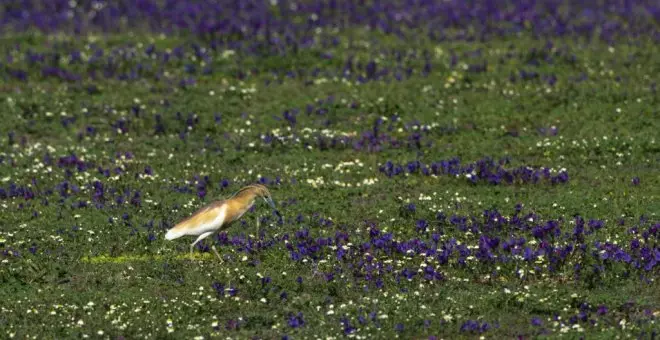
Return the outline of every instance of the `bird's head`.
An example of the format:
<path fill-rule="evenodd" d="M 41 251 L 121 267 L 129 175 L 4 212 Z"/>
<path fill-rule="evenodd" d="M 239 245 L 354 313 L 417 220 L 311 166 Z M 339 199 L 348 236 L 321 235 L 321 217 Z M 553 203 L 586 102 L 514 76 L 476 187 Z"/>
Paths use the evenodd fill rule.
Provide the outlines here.
<path fill-rule="evenodd" d="M 256 185 L 255 185 L 258 196 L 262 197 L 273 209 L 276 209 L 275 205 L 270 192 L 264 185 L 258 184 Z"/>
<path fill-rule="evenodd" d="M 253 197 L 262 197 L 271 207 L 277 211 L 273 200 L 270 192 L 266 186 L 259 184 L 253 184 L 245 187 L 240 190 L 237 195 L 245 194 L 249 194 Z"/>

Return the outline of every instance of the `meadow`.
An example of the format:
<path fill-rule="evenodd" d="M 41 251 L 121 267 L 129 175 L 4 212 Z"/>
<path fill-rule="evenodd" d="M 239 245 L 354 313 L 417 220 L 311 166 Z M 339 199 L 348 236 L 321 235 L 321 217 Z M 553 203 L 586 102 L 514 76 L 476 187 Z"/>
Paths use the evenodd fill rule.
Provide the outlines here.
<path fill-rule="evenodd" d="M 280 1 L 116 1 L 10 0 L 0 6 L 0 338 L 189 339 L 355 339 L 567 338 L 571 339 L 658 338 L 660 312 L 660 95 L 660 6 L 654 1 L 601 0 L 598 4 L 558 1 Z M 187 253 L 194 236 L 166 242 L 164 232 L 205 204 L 225 198 L 252 182 L 268 186 L 281 216 L 261 201 L 233 226 L 198 243 L 192 257 Z M 209 249 L 213 244 L 224 258 L 222 264 Z"/>

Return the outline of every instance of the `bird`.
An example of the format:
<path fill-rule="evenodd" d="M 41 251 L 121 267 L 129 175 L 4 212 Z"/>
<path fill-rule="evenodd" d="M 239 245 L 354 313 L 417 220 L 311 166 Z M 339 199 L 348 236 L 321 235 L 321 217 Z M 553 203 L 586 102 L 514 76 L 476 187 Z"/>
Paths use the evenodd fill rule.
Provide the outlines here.
<path fill-rule="evenodd" d="M 280 216 L 272 199 L 270 192 L 267 187 L 261 184 L 252 184 L 244 187 L 239 190 L 233 195 L 227 199 L 215 201 L 200 208 L 190 216 L 176 224 L 173 228 L 169 229 L 165 235 L 165 240 L 173 240 L 185 236 L 199 236 L 190 246 L 190 254 L 192 257 L 194 246 L 199 242 L 205 238 L 218 231 L 227 229 L 231 224 L 239 219 L 254 205 L 256 200 L 261 197 L 274 209 L 276 214 Z M 222 259 L 213 244 L 212 249 L 216 256 L 222 261 Z"/>

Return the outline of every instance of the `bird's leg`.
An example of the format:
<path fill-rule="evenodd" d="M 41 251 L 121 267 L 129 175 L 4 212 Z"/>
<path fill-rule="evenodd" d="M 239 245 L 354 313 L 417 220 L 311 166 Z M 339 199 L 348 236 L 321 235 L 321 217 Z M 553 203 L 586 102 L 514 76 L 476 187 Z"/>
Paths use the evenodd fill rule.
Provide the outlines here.
<path fill-rule="evenodd" d="M 221 262 L 221 263 L 224 262 L 218 252 L 214 244 L 211 248 L 215 254 Z"/>
<path fill-rule="evenodd" d="M 319 266 L 318 262 L 314 262 L 313 264 L 314 268 L 312 277 L 316 277 L 317 275 L 322 276 L 318 269 L 318 264 Z"/>
<path fill-rule="evenodd" d="M 258 214 L 256 218 L 257 234 L 257 239 L 259 239 L 260 235 L 260 223 Z"/>
<path fill-rule="evenodd" d="M 193 249 L 195 245 L 203 239 L 207 237 L 213 233 L 211 232 L 207 232 L 200 235 L 199 236 L 190 246 L 190 253 L 191 257 L 193 253 Z"/>

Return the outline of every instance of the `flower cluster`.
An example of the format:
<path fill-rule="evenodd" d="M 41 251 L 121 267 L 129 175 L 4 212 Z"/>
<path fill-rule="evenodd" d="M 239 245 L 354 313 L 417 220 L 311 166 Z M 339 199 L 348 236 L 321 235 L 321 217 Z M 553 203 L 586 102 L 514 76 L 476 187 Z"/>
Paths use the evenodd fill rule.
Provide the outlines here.
<path fill-rule="evenodd" d="M 566 184 L 569 180 L 569 176 L 567 170 L 563 168 L 558 170 L 545 167 L 541 168 L 533 168 L 526 166 L 520 166 L 509 170 L 503 167 L 510 162 L 507 158 L 497 162 L 491 158 L 484 158 L 472 163 L 462 164 L 458 158 L 447 159 L 427 164 L 418 161 L 411 161 L 404 165 L 395 163 L 388 161 L 379 167 L 379 171 L 389 177 L 413 174 L 420 174 L 426 176 L 444 176 L 464 177 L 472 183 L 477 183 L 482 182 L 495 185 L 502 184 L 535 184 L 543 182 L 547 182 L 553 184 Z"/>

